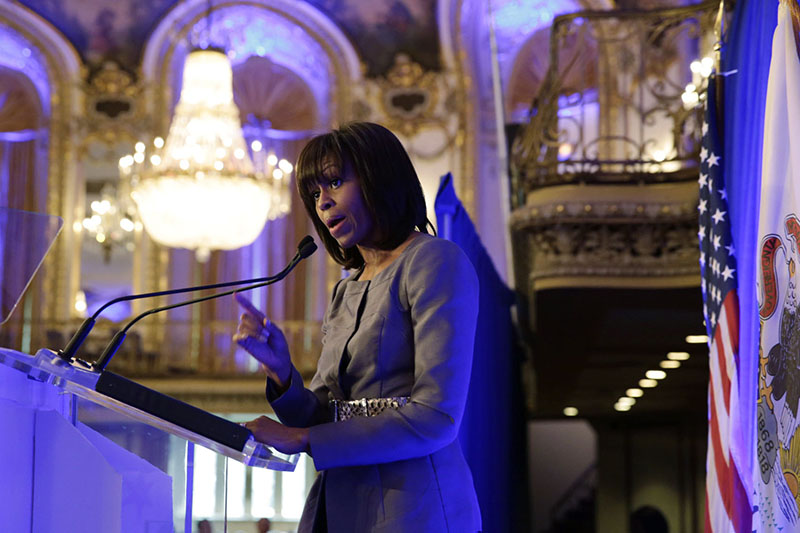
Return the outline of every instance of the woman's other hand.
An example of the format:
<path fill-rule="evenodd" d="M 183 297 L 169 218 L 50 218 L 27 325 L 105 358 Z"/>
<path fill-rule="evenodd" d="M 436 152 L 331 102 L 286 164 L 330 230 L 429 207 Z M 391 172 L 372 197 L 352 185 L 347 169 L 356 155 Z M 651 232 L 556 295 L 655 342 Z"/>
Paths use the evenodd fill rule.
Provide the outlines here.
<path fill-rule="evenodd" d="M 286 454 L 291 454 L 303 452 L 309 453 L 308 432 L 307 428 L 295 428 L 286 426 L 265 416 L 260 416 L 259 418 L 242 424 L 252 432 L 256 440 L 274 448 L 279 451 Z"/>
<path fill-rule="evenodd" d="M 273 380 L 281 393 L 288 387 L 291 374 L 291 359 L 288 344 L 282 330 L 265 317 L 250 301 L 239 293 L 235 293 L 235 298 L 245 311 L 240 317 L 236 333 L 232 339 L 261 363 L 262 363 L 269 378 Z"/>

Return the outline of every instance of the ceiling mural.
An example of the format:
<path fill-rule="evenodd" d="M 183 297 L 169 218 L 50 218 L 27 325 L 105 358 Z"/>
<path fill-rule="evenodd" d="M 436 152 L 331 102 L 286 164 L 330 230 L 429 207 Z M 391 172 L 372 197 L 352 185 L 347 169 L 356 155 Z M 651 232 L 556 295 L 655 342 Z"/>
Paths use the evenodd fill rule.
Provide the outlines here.
<path fill-rule="evenodd" d="M 403 53 L 428 70 L 441 70 L 439 39 L 436 15 L 436 0 L 375 0 L 368 2 L 361 0 L 308 0 L 338 23 L 346 34 L 354 43 L 367 67 L 366 76 L 377 77 L 386 73 L 394 64 L 394 58 L 399 53 Z"/>
<path fill-rule="evenodd" d="M 370 2 L 355 0 L 307 0 L 332 19 L 355 45 L 365 65 L 367 77 L 379 77 L 390 69 L 397 53 L 404 53 L 428 70 L 441 70 L 436 10 L 436 0 L 377 0 Z M 112 60 L 134 73 L 139 64 L 146 39 L 161 18 L 177 4 L 177 0 L 21 0 L 20 2 L 53 24 L 67 37 L 90 68 L 99 67 L 105 60 Z"/>
<path fill-rule="evenodd" d="M 59 29 L 74 46 L 78 52 L 90 67 L 96 67 L 106 60 L 112 60 L 133 72 L 138 65 L 143 44 L 150 32 L 160 18 L 175 4 L 177 0 L 84 0 L 76 1 L 54 0 L 22 0 L 21 3 L 47 20 Z"/>

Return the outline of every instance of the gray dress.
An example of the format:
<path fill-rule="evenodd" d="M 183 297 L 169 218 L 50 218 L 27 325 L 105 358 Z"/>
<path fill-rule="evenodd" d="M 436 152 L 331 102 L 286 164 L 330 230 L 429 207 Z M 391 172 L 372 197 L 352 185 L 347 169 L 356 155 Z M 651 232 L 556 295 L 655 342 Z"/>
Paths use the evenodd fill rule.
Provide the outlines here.
<path fill-rule="evenodd" d="M 324 521 L 330 533 L 393 532 L 479 532 L 480 516 L 472 478 L 457 439 L 469 382 L 478 305 L 478 281 L 472 265 L 458 246 L 449 241 L 419 234 L 387 268 L 368 281 L 359 281 L 356 275 L 338 282 L 323 323 L 323 346 L 317 369 L 308 390 L 295 369 L 287 392 L 273 399 L 269 384 L 267 394 L 277 415 L 285 425 L 310 428 L 309 443 L 316 468 L 321 472 L 308 496 L 299 531 L 317 531 Z M 333 422 L 328 400 L 410 396 L 409 403 L 398 409 L 389 409 L 378 415 Z"/>

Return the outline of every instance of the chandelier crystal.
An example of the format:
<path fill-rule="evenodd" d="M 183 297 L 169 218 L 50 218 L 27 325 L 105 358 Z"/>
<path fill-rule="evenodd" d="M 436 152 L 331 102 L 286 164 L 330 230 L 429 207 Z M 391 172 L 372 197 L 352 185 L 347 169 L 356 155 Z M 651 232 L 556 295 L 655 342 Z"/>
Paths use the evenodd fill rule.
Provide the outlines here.
<path fill-rule="evenodd" d="M 116 246 L 122 246 L 131 252 L 133 248 L 133 233 L 137 226 L 133 208 L 129 201 L 125 202 L 125 194 L 119 195 L 112 183 L 105 183 L 100 190 L 100 199 L 91 201 L 90 212 L 78 225 L 99 243 L 103 250 L 103 258 L 106 263 L 110 262 L 112 250 Z"/>
<path fill-rule="evenodd" d="M 239 111 L 233 100 L 232 71 L 228 58 L 223 52 L 214 50 L 195 50 L 188 55 L 184 67 L 181 95 L 165 142 L 155 139 L 156 150 L 147 160 L 143 149 L 120 160 L 120 170 L 131 178 L 132 197 L 138 206 L 138 213 L 146 230 L 155 241 L 166 246 L 194 249 L 200 259 L 207 258 L 210 250 L 218 249 L 229 250 L 250 244 L 258 237 L 271 211 L 274 198 L 272 178 L 255 171 L 241 129 Z"/>

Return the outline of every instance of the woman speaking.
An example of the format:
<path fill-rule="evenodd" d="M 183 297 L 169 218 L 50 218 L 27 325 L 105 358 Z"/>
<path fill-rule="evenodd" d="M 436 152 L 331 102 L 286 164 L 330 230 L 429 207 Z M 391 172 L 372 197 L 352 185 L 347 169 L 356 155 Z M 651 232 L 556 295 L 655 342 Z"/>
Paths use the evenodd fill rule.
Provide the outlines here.
<path fill-rule="evenodd" d="M 315 375 L 307 389 L 292 362 L 283 332 L 253 307 L 246 305 L 234 339 L 264 365 L 267 375 L 267 398 L 282 424 L 263 416 L 245 424 L 258 440 L 284 453 L 308 452 L 320 473 L 310 491 L 299 527 L 299 532 L 475 532 L 481 529 L 480 514 L 471 475 L 457 439 L 469 383 L 478 305 L 478 281 L 470 262 L 456 244 L 427 234 L 426 208 L 420 181 L 402 144 L 388 129 L 373 123 L 352 123 L 312 139 L 300 154 L 296 169 L 299 194 L 330 256 L 352 273 L 336 285 L 323 321 L 322 349 Z"/>

